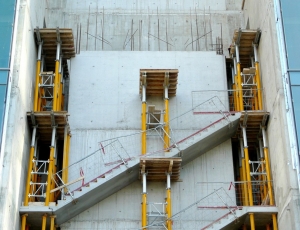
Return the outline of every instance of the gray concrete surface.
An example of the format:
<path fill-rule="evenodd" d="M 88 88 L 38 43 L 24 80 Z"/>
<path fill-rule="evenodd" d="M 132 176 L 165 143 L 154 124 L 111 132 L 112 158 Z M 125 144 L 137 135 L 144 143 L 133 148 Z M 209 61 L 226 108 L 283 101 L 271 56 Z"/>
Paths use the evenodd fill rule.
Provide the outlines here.
<path fill-rule="evenodd" d="M 122 1 L 73 1 L 69 0 L 55 1 L 19 0 L 17 10 L 18 14 L 16 28 L 11 77 L 11 90 L 9 94 L 8 116 L 5 125 L 6 129 L 4 149 L 1 153 L 0 218 L 0 229 L 20 229 L 20 221 L 18 210 L 22 200 L 29 148 L 30 136 L 25 117 L 25 112 L 31 110 L 34 80 L 36 50 L 33 38 L 33 29 L 37 26 L 43 27 L 44 15 L 47 27 L 73 27 L 77 52 L 91 57 L 97 52 L 82 52 L 98 50 L 113 51 L 147 50 L 156 51 L 184 51 L 209 50 L 217 37 L 221 37 L 221 23 L 224 55 L 227 55 L 227 48 L 230 43 L 234 29 L 245 28 L 249 17 L 249 24 L 251 29 L 262 28 L 262 34 L 259 50 L 259 55 L 264 93 L 264 109 L 271 113 L 268 130 L 271 164 L 276 202 L 278 209 L 279 229 L 296 229 L 299 225 L 299 194 L 296 171 L 293 167 L 293 160 L 290 151 L 288 126 L 276 35 L 273 1 L 269 0 L 263 3 L 257 0 L 245 2 L 244 11 L 241 10 L 242 1 L 225 0 L 203 1 L 154 1 L 143 3 L 134 0 Z M 61 229 L 121 228 L 125 226 L 131 227 L 140 226 L 139 203 L 141 185 L 136 182 L 109 197 L 63 225 Z M 228 168 L 232 168 L 231 154 L 231 143 L 228 141 L 210 151 L 209 157 L 205 154 L 185 166 L 182 171 L 183 182 L 174 185 L 174 194 L 180 194 L 173 198 L 175 210 L 180 210 L 199 194 L 195 184 L 199 181 L 228 180 L 233 176 L 233 171 L 226 174 L 218 172 L 222 177 L 216 177 L 211 168 L 223 168 L 223 159 L 228 161 Z M 81 143 L 83 150 L 98 147 L 88 145 L 87 139 L 92 136 L 97 140 L 97 135 L 113 136 L 118 133 L 108 133 L 104 129 L 102 135 L 99 127 L 116 128 L 116 132 L 123 133 L 117 128 L 138 130 L 140 103 L 138 96 L 132 100 L 132 114 L 127 111 L 121 100 L 116 100 L 115 106 L 119 106 L 123 113 L 112 114 L 110 116 L 103 111 L 104 116 L 113 118 L 111 123 L 103 123 L 94 113 L 84 116 L 71 108 L 80 100 L 80 91 L 76 90 L 77 96 L 70 91 L 70 114 L 70 122 L 75 125 L 79 119 L 77 128 L 73 127 L 73 142 L 85 138 Z M 77 67 L 82 79 L 75 84 L 89 85 L 89 92 L 96 91 L 101 85 L 99 81 L 89 81 L 85 74 L 90 71 L 92 77 L 98 74 L 93 69 L 90 62 Z M 164 199 L 164 183 L 149 185 L 149 193 L 153 194 L 153 201 Z M 138 95 L 138 73 L 131 72 L 133 80 L 127 79 L 126 84 L 130 85 L 130 94 Z M 189 92 L 181 92 L 183 96 L 171 102 L 172 107 L 181 103 L 180 111 L 187 102 L 189 107 Z M 79 101 L 78 105 L 86 104 L 90 106 L 103 99 L 91 93 L 86 101 Z M 163 59 L 165 53 L 152 53 L 161 63 L 180 68 L 178 62 L 170 63 Z M 93 56 L 93 61 L 99 63 L 108 61 L 105 52 L 99 54 L 102 59 Z M 105 83 L 112 84 L 122 93 L 122 79 L 116 83 L 106 79 Z M 193 52 L 174 53 L 176 58 L 188 58 Z M 201 65 L 199 75 L 205 73 L 211 76 L 212 66 L 208 69 Z M 200 57 L 195 56 L 190 62 L 197 66 L 202 62 L 195 62 Z M 140 59 L 137 53 L 131 52 L 136 61 Z M 198 90 L 195 83 L 184 87 L 193 87 Z M 128 53 L 118 54 L 125 59 Z M 117 76 L 121 76 L 115 69 L 111 69 Z M 75 57 L 71 64 L 77 66 Z M 182 90 L 184 85 L 179 85 L 177 89 Z M 111 215 L 118 213 L 119 219 Z M 212 32 L 202 37 L 209 31 L 211 26 Z M 128 203 L 132 208 L 128 212 Z M 209 51 L 205 55 L 212 55 Z M 124 197 L 128 199 L 124 204 Z M 132 120 L 123 120 L 128 117 Z M 226 74 L 222 72 L 222 78 Z M 81 36 L 79 32 L 81 26 Z M 150 54 L 145 52 L 145 56 Z M 224 56 L 220 56 L 220 61 Z"/>
<path fill-rule="evenodd" d="M 59 200 L 57 206 L 51 207 L 52 214 L 56 216 L 56 223 L 60 225 L 65 223 L 76 216 L 89 209 L 93 206 L 119 191 L 131 186 L 132 183 L 139 179 L 139 157 L 129 161 L 127 165 L 121 165 L 97 180 L 90 183 L 88 187 L 84 187 L 79 191 L 75 191 L 72 198 L 68 195 L 65 200 Z M 174 148 L 169 152 L 165 156 L 174 157 L 182 156 L 182 168 L 190 162 L 205 154 L 207 155 L 205 159 L 207 164 L 214 153 L 205 153 L 219 145 L 224 146 L 223 142 L 227 142 L 233 134 L 234 135 L 239 123 L 240 115 L 238 113 L 227 118 L 231 121 L 230 125 L 226 122 L 222 122 L 210 127 L 200 135 L 195 135 L 193 139 L 188 142 L 178 144 L 178 148 Z M 21 207 L 20 214 L 29 213 L 28 221 L 30 222 L 33 229 L 38 228 L 40 224 L 40 218 L 45 213 L 49 213 L 49 208 L 44 206 Z M 121 209 L 126 209 L 131 206 L 132 199 L 129 203 L 127 195 L 123 195 L 118 198 L 123 200 L 119 207 Z M 232 168 L 232 161 L 230 158 L 224 159 L 221 152 L 219 156 L 225 167 Z M 212 169 L 214 175 L 212 180 L 209 182 L 214 182 L 224 176 L 219 174 L 219 170 Z M 228 171 L 225 177 L 225 181 L 233 181 L 233 170 Z M 235 193 L 233 189 L 226 194 L 231 198 L 232 201 L 235 201 Z M 227 145 L 225 152 L 227 156 L 231 154 L 231 146 Z M 140 212 L 132 212 L 132 217 L 128 219 L 139 217 Z M 176 192 L 172 193 L 172 197 L 181 196 Z M 206 196 L 208 192 L 202 191 L 201 196 Z M 136 197 L 136 201 L 132 202 L 139 203 L 140 201 L 140 197 Z M 193 199 L 186 199 L 186 202 L 193 203 Z M 191 184 L 195 184 L 198 182 L 206 182 L 206 180 L 196 181 Z M 163 190 L 160 185 L 154 188 Z M 217 202 L 222 206 L 222 201 L 220 200 Z M 134 185 L 133 194 L 137 188 Z M 98 177 L 95 173 L 94 178 Z M 87 179 L 84 183 L 88 183 Z M 182 211 L 174 209 L 176 211 Z M 155 201 L 159 202 L 163 201 Z"/>
<path fill-rule="evenodd" d="M 231 36 L 234 29 L 243 25 L 243 19 L 241 11 L 241 3 L 236 1 L 229 0 L 199 1 L 148 1 L 144 3 L 134 0 L 118 2 L 100 1 L 96 0 L 75 2 L 66 0 L 57 2 L 49 2 L 48 8 L 47 27 L 67 27 L 73 29 L 76 41 L 77 51 L 92 50 L 120 50 L 151 51 L 192 51 L 216 50 L 216 38 L 223 38 L 224 52 L 226 52 L 231 42 Z"/>
<path fill-rule="evenodd" d="M 294 138 L 290 134 L 288 129 L 287 114 L 291 108 L 285 107 L 285 94 L 281 72 L 281 68 L 276 29 L 275 25 L 274 2 L 270 0 L 263 4 L 259 1 L 246 1 L 244 14 L 246 22 L 249 18 L 249 23 L 251 28 L 260 28 L 262 32 L 259 48 L 259 58 L 261 69 L 261 78 L 264 89 L 264 109 L 270 113 L 270 118 L 267 132 L 268 136 L 270 157 L 276 203 L 279 211 L 278 216 L 278 225 L 279 229 L 298 229 L 300 224 L 299 211 L 299 186 L 297 182 L 297 172 L 294 166 L 289 138 Z M 255 7 L 258 3 L 260 7 Z"/>
<path fill-rule="evenodd" d="M 1 167 L 0 174 L 0 229 L 20 229 L 20 223 L 19 208 L 23 199 L 24 182 L 27 174 L 27 169 L 30 140 L 31 139 L 26 119 L 26 112 L 31 110 L 32 106 L 32 99 L 34 82 L 36 57 L 36 49 L 33 34 L 33 29 L 37 26 L 42 27 L 45 13 L 45 1 L 36 0 L 26 1 L 17 1 L 16 14 L 16 22 L 14 30 L 12 59 L 11 68 L 11 72 L 9 82 L 9 93 L 7 101 L 7 115 L 4 125 L 5 135 L 2 143 L 3 147 L 0 158 Z"/>

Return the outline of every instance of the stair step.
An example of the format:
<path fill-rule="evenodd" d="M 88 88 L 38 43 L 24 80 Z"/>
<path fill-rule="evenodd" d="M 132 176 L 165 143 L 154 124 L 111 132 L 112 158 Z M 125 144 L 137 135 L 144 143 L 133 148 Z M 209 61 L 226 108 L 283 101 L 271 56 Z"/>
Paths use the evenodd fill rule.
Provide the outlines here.
<path fill-rule="evenodd" d="M 93 205 L 105 199 L 112 194 L 118 191 L 122 188 L 137 180 L 139 173 L 139 159 L 138 157 L 128 162 L 128 165 L 112 165 L 105 170 L 112 168 L 112 170 L 91 182 L 86 187 L 82 187 L 80 191 L 74 191 L 73 199 L 69 194 L 65 200 L 58 200 L 57 205 L 58 206 L 55 212 L 57 216 L 57 223 L 61 224 L 67 221 Z M 236 116 L 228 118 L 233 121 L 232 127 L 227 126 L 227 121 L 222 125 L 221 121 L 211 126 L 189 138 L 178 143 L 178 148 L 173 148 L 168 152 L 163 153 L 168 157 L 173 157 L 181 154 L 183 163 L 187 163 L 219 144 L 226 139 L 230 138 L 234 134 L 239 123 L 240 116 Z M 222 228 L 221 224 L 225 224 L 230 220 L 221 220 L 219 224 L 215 224 L 206 229 L 220 229 Z M 72 199 L 78 200 L 75 207 Z M 24 208 L 21 213 L 25 213 L 29 211 Z M 89 180 L 86 178 L 85 183 Z M 221 138 L 214 138 L 217 136 Z M 206 145 L 203 145 L 204 141 Z"/>

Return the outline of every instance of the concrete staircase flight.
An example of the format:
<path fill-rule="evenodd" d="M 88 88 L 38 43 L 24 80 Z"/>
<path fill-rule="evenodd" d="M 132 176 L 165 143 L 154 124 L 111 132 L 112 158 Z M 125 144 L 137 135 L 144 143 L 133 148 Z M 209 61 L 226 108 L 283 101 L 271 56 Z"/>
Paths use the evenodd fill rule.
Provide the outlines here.
<path fill-rule="evenodd" d="M 230 212 L 228 209 L 228 213 L 221 217 L 216 220 L 210 224 L 200 230 L 237 230 L 241 228 L 244 224 L 250 226 L 249 217 L 248 213 L 253 213 L 255 218 L 256 226 L 257 228 L 261 227 L 264 229 L 267 224 L 269 224 L 270 220 L 270 215 L 274 213 L 277 213 L 278 211 L 277 207 L 273 206 L 244 206 L 242 207 L 232 208 Z"/>
<path fill-rule="evenodd" d="M 56 224 L 62 224 L 101 201 L 137 180 L 139 177 L 139 158 L 131 159 L 126 166 L 121 163 L 105 174 L 100 176 L 84 186 L 79 190 L 74 191 L 73 197 L 67 195 L 65 200 L 58 200 L 57 204 L 52 206 L 21 206 L 20 211 L 21 215 L 26 213 L 29 214 L 27 218 L 33 229 L 41 225 L 41 218 L 43 214 L 56 215 Z M 234 114 L 230 114 L 225 118 L 221 119 L 201 130 L 197 131 L 192 135 L 176 143 L 176 147 L 172 148 L 169 152 L 165 153 L 165 157 L 182 157 L 182 165 L 184 165 L 232 137 L 236 132 L 240 119 L 241 113 L 236 113 Z"/>

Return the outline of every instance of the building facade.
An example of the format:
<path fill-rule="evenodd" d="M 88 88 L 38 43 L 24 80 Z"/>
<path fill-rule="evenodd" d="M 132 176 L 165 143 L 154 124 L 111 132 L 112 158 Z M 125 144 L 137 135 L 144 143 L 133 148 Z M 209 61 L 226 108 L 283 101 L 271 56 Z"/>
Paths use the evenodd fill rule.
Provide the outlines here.
<path fill-rule="evenodd" d="M 0 171 L 0 229 L 7 229 L 199 229 L 298 229 L 300 225 L 299 214 L 299 112 L 298 91 L 299 87 L 298 44 L 300 25 L 297 15 L 299 4 L 289 0 L 251 1 L 214 0 L 210 1 L 157 1 L 143 2 L 131 0 L 124 2 L 94 1 L 56 1 L 19 0 L 2 2 L 0 20 L 3 30 L 0 63 L 0 97 L 2 101 Z"/>

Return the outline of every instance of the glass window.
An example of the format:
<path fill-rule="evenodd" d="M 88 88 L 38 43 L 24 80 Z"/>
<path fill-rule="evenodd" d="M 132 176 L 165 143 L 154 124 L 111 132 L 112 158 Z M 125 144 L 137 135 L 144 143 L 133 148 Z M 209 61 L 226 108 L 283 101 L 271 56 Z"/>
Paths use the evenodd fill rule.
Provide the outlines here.
<path fill-rule="evenodd" d="M 1 33 L 0 40 L 0 68 L 4 68 L 9 66 L 10 51 L 11 43 L 12 32 L 14 16 L 14 10 L 15 0 L 8 0 L 4 1 L 2 0 L 0 4 L 0 29 Z"/>
<path fill-rule="evenodd" d="M 0 71 L 0 133 L 1 133 L 3 121 L 4 110 L 5 106 L 6 93 L 7 79 L 8 75 L 8 71 Z"/>
<path fill-rule="evenodd" d="M 300 87 L 300 72 L 290 72 L 290 79 L 291 85 L 299 85 Z"/>
<path fill-rule="evenodd" d="M 300 111 L 300 85 L 298 86 L 293 86 L 291 87 L 292 91 L 293 103 L 294 111 L 294 115 L 296 124 L 296 128 L 298 140 L 298 143 L 300 143 Z"/>
<path fill-rule="evenodd" d="M 300 1 L 290 0 L 281 0 L 282 14 L 286 44 L 287 53 L 288 57 L 288 61 L 289 69 L 300 69 L 300 42 L 298 41 L 300 36 L 300 22 L 299 18 L 300 6 Z"/>
<path fill-rule="evenodd" d="M 11 44 L 11 38 L 12 28 L 11 23 L 4 22 L 0 22 L 0 29 L 1 33 L 0 40 L 0 68 L 8 67 L 9 65 L 10 50 Z M 1 15 L 0 17 L 1 19 Z"/>
<path fill-rule="evenodd" d="M 14 12 L 15 0 L 1 0 L 0 3 L 1 7 L 0 8 L 0 22 L 8 22 L 12 23 L 14 18 Z"/>
<path fill-rule="evenodd" d="M 11 44 L 13 28 L 15 9 L 16 0 L 0 0 L 0 29 L 1 33 L 0 40 L 0 68 L 9 68 L 10 60 Z M 0 139 L 1 137 L 2 129 L 5 104 L 7 85 L 8 71 L 0 71 Z"/>

